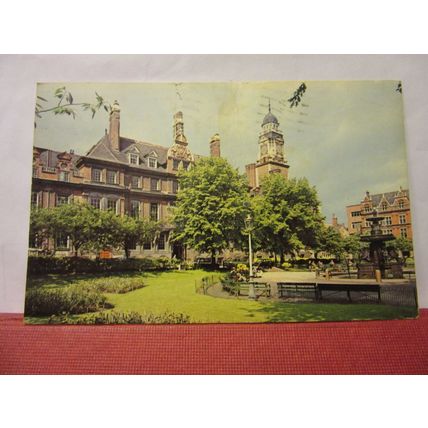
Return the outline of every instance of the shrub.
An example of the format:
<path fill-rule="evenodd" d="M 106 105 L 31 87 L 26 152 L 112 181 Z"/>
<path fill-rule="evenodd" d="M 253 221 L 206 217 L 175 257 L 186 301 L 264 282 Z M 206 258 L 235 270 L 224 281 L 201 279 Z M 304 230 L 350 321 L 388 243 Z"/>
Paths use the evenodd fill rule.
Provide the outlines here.
<path fill-rule="evenodd" d="M 121 278 L 115 277 L 113 278 L 106 278 L 94 279 L 89 281 L 85 281 L 85 284 L 100 292 L 122 294 L 142 288 L 144 284 L 141 277 L 127 277 Z"/>
<path fill-rule="evenodd" d="M 136 271 L 151 271 L 172 269 L 176 268 L 177 261 L 165 257 L 155 258 L 146 258 L 138 259 L 134 258 L 126 259 L 92 259 L 81 257 L 68 257 L 38 256 L 28 256 L 28 275 L 56 274 L 77 273 L 117 272 Z"/>
<path fill-rule="evenodd" d="M 51 316 L 49 320 L 49 324 L 185 324 L 190 322 L 190 318 L 187 314 L 167 312 L 160 314 L 140 314 L 136 312 L 113 312 L 102 312 L 83 316 L 78 318 L 74 318 L 66 315 L 56 316 Z"/>
<path fill-rule="evenodd" d="M 107 302 L 107 298 L 101 294 L 101 292 L 89 286 L 82 287 L 78 285 L 75 285 L 64 288 L 50 289 L 39 289 L 35 288 L 27 290 L 25 302 L 25 316 L 43 316 L 63 314 L 78 314 L 90 312 L 95 312 L 111 306 Z"/>
<path fill-rule="evenodd" d="M 283 268 L 281 269 L 288 270 L 292 267 L 291 263 L 287 262 L 283 262 L 285 263 L 282 263 L 281 267 Z"/>

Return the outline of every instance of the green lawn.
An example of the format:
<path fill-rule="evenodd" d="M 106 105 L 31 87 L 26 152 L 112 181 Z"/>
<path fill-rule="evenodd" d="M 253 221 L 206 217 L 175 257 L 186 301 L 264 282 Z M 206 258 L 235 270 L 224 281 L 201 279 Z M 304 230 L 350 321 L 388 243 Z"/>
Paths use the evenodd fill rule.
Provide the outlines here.
<path fill-rule="evenodd" d="M 218 298 L 195 293 L 195 281 L 211 274 L 201 270 L 191 271 L 151 273 L 142 274 L 146 287 L 124 294 L 107 294 L 109 300 L 114 306 L 114 311 L 125 312 L 133 311 L 141 313 L 152 313 L 159 314 L 167 312 L 183 313 L 190 316 L 192 322 L 212 323 L 219 322 L 225 323 L 274 322 L 287 321 L 291 322 L 308 321 L 330 321 L 401 318 L 414 317 L 416 313 L 416 308 L 390 306 L 370 304 L 288 303 L 276 301 L 265 302 L 231 298 L 231 299 Z M 82 280 L 91 276 L 82 276 L 71 279 L 59 276 L 30 279 L 29 286 L 56 287 L 67 286 L 71 281 Z M 27 317 L 27 322 L 33 323 L 46 322 L 46 318 Z M 135 277 L 136 273 L 129 275 Z M 122 279 L 125 275 L 119 275 Z"/>

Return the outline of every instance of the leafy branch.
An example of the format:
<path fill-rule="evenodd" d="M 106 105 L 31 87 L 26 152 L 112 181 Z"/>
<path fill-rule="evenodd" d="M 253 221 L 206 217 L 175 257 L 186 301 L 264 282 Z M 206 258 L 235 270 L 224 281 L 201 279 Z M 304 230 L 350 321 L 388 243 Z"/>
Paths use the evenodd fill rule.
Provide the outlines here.
<path fill-rule="evenodd" d="M 290 108 L 295 107 L 297 107 L 301 101 L 302 98 L 307 88 L 305 83 L 302 83 L 294 93 L 292 97 L 287 100 L 290 104 Z"/>
<path fill-rule="evenodd" d="M 35 108 L 35 114 L 37 118 L 42 118 L 44 113 L 52 112 L 56 115 L 64 115 L 72 116 L 74 120 L 77 114 L 76 107 L 81 108 L 85 111 L 91 111 L 93 119 L 97 111 L 98 111 L 102 108 L 109 114 L 112 110 L 112 105 L 96 92 L 95 91 L 96 99 L 94 103 L 90 103 L 84 102 L 76 103 L 71 93 L 64 86 L 55 90 L 54 95 L 56 99 L 56 105 L 52 106 L 47 106 L 48 100 L 38 95 Z"/>

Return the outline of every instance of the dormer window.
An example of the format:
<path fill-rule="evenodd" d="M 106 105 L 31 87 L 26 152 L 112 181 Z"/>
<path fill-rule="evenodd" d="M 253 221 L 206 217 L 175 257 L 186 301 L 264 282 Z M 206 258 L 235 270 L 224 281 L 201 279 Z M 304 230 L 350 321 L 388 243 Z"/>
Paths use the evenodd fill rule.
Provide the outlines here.
<path fill-rule="evenodd" d="M 148 162 L 149 167 L 152 168 L 157 168 L 157 159 L 153 157 L 149 157 Z"/>
<path fill-rule="evenodd" d="M 60 171 L 59 178 L 60 181 L 69 182 L 69 172 L 65 171 Z"/>
<path fill-rule="evenodd" d="M 404 202 L 405 201 L 401 200 L 399 202 L 399 208 L 402 209 L 404 208 Z"/>
<path fill-rule="evenodd" d="M 382 210 L 384 211 L 388 209 L 388 205 L 385 201 L 383 204 L 382 202 Z"/>
<path fill-rule="evenodd" d="M 139 165 L 139 158 L 138 154 L 134 153 L 129 153 L 129 163 L 132 165 Z"/>

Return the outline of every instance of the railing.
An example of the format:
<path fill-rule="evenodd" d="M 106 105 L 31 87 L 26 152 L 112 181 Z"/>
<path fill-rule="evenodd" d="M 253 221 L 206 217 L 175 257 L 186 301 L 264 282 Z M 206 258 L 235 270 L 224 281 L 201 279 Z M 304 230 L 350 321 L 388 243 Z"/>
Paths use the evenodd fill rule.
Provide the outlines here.
<path fill-rule="evenodd" d="M 218 282 L 219 278 L 215 274 L 214 275 L 204 277 L 200 280 L 196 280 L 195 283 L 195 292 L 199 294 L 202 294 L 206 295 L 208 291 L 208 289 Z"/>

